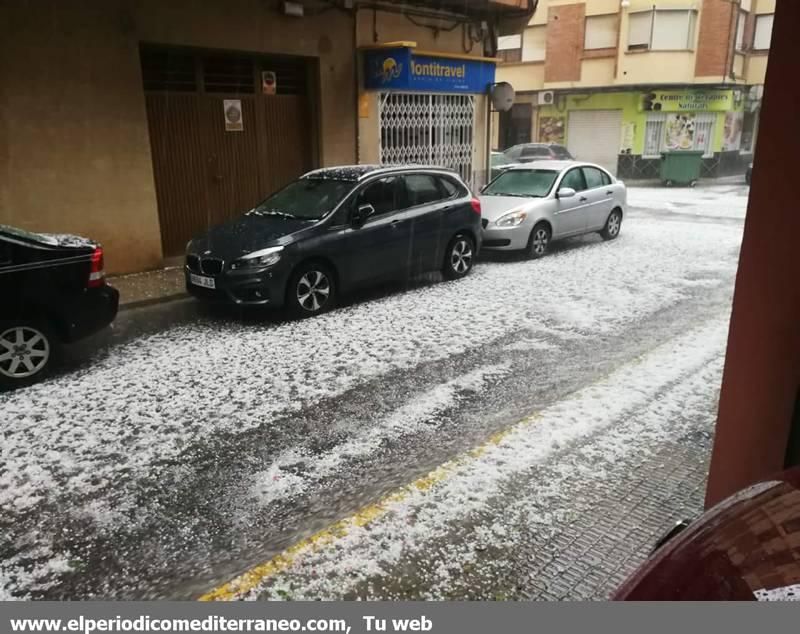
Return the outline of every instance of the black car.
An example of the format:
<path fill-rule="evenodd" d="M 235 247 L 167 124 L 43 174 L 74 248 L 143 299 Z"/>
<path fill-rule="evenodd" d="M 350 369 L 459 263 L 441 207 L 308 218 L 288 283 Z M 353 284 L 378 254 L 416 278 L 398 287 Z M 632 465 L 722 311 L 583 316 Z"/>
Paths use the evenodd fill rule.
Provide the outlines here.
<path fill-rule="evenodd" d="M 105 283 L 103 250 L 97 243 L 75 236 L 32 233 L 0 224 L 0 366 L 0 387 L 15 387 L 34 382 L 46 374 L 61 344 L 74 342 L 102 329 L 112 322 L 117 314 L 119 298 L 118 292 Z"/>
<path fill-rule="evenodd" d="M 480 246 L 481 230 L 480 204 L 456 173 L 442 168 L 360 166 L 321 169 L 308 173 L 235 220 L 216 227 L 188 243 L 185 269 L 187 290 L 200 299 L 221 299 L 241 305 L 286 306 L 300 316 L 314 315 L 331 307 L 340 292 L 383 281 L 400 280 L 427 271 L 440 270 L 450 280 L 468 275 Z"/>
<path fill-rule="evenodd" d="M 541 160 L 575 160 L 565 146 L 557 144 L 543 143 L 526 143 L 513 146 L 502 152 L 511 163 L 523 163 Z"/>

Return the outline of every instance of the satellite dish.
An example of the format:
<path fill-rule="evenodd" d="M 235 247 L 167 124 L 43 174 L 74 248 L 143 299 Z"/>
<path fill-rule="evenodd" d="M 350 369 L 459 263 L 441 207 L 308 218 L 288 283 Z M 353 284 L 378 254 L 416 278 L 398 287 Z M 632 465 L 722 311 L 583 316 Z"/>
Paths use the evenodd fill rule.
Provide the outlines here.
<path fill-rule="evenodd" d="M 515 91 L 511 84 L 505 82 L 501 82 L 493 85 L 490 92 L 490 96 L 493 108 L 497 111 L 504 112 L 509 111 L 513 106 L 515 98 Z"/>

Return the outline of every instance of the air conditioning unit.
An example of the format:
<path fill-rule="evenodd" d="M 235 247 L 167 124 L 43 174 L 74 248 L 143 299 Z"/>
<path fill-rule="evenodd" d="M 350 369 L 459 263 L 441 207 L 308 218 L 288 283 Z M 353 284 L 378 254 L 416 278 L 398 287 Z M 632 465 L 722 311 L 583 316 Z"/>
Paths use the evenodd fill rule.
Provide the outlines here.
<path fill-rule="evenodd" d="M 554 91 L 542 91 L 538 93 L 538 105 L 553 105 L 555 96 Z"/>

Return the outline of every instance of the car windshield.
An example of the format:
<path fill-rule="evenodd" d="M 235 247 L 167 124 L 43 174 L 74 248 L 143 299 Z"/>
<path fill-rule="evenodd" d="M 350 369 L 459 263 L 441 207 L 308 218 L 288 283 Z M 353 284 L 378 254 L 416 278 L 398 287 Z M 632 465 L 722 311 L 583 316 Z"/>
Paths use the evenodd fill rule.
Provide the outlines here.
<path fill-rule="evenodd" d="M 317 220 L 321 219 L 331 212 L 342 199 L 350 192 L 354 185 L 352 181 L 321 178 L 304 178 L 293 182 L 258 205 L 248 213 L 254 215 L 287 217 L 305 220 Z"/>
<path fill-rule="evenodd" d="M 544 197 L 549 193 L 559 172 L 552 170 L 539 169 L 533 170 L 512 170 L 499 175 L 484 191 L 484 195 L 507 196 Z"/>

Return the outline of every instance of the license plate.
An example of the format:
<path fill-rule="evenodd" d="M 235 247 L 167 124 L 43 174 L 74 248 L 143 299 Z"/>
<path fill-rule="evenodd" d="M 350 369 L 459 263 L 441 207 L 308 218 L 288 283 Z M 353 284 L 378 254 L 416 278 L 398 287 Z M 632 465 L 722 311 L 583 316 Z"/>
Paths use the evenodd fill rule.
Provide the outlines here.
<path fill-rule="evenodd" d="M 215 282 L 214 278 L 194 274 L 190 274 L 190 282 L 194 285 L 209 289 L 215 289 Z"/>

